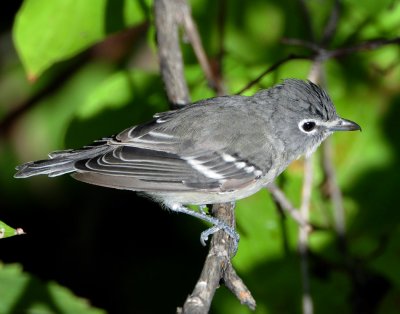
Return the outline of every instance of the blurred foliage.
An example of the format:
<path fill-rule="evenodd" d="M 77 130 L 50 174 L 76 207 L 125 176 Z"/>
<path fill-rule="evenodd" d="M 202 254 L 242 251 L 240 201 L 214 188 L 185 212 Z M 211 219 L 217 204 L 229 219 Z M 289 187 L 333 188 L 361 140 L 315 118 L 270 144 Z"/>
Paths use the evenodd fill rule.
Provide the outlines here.
<path fill-rule="evenodd" d="M 75 296 L 67 289 L 53 282 L 45 284 L 33 276 L 23 273 L 20 266 L 15 264 L 5 265 L 0 264 L 0 293 L 2 297 L 0 305 L 0 313 L 41 313 L 46 314 L 55 313 L 86 314 L 102 314 L 106 312 L 93 308 L 89 306 L 86 300 L 80 299 Z"/>
<path fill-rule="evenodd" d="M 5 264 L 0 266 L 0 313 L 100 313 L 54 281 L 110 313 L 171 313 L 181 305 L 197 280 L 206 250 L 199 245 L 198 236 L 205 226 L 189 217 L 169 214 L 150 202 L 131 193 L 86 185 L 68 178 L 16 180 L 12 178 L 15 165 L 30 160 L 44 158 L 49 151 L 81 146 L 148 119 L 156 112 L 167 110 L 168 105 L 158 69 L 151 0 L 52 0 L 23 0 L 1 11 L 0 50 L 0 219 L 12 225 L 22 226 L 29 235 L 0 241 L 0 258 Z M 397 197 L 400 168 L 400 133 L 397 128 L 400 112 L 400 91 L 399 44 L 391 44 L 370 51 L 356 52 L 324 62 L 326 86 L 341 116 L 355 121 L 363 127 L 363 133 L 335 134 L 332 139 L 338 180 L 343 192 L 347 229 L 345 246 L 339 241 L 334 229 L 333 208 L 322 187 L 324 180 L 318 151 L 314 158 L 315 176 L 311 216 L 312 223 L 320 227 L 310 235 L 311 291 L 316 313 L 399 313 L 400 295 L 400 212 Z M 290 54 L 311 56 L 307 47 L 286 45 L 281 42 L 282 37 L 320 41 L 336 0 L 291 1 L 287 0 L 220 1 L 191 0 L 192 11 L 212 65 L 219 71 L 230 94 L 236 93 L 270 66 Z M 238 202 L 236 213 L 241 240 L 238 253 L 233 262 L 257 300 L 257 313 L 300 313 L 302 290 L 299 258 L 297 252 L 297 224 L 277 211 L 268 193 L 262 192 Z M 400 3 L 396 0 L 374 1 L 342 0 L 336 33 L 326 47 L 332 49 L 354 46 L 364 41 L 379 38 L 390 39 L 399 37 Z M 213 96 L 190 46 L 182 42 L 186 75 L 193 100 Z M 311 60 L 290 60 L 244 93 L 250 94 L 261 88 L 266 88 L 286 77 L 306 78 L 311 66 Z M 292 164 L 278 182 L 295 206 L 299 206 L 302 182 L 302 160 Z M 229 292 L 222 288 L 217 291 L 212 307 L 212 313 L 250 313 Z M 305 15 L 301 3 L 307 6 L 309 15 Z"/>

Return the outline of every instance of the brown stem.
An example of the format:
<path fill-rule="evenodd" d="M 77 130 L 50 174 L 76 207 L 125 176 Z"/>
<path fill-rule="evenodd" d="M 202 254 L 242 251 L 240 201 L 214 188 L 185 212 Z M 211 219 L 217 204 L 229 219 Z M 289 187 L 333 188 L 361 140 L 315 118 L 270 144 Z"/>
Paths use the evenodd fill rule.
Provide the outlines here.
<path fill-rule="evenodd" d="M 216 91 L 218 95 L 225 95 L 226 91 L 222 83 L 213 71 L 206 54 L 202 44 L 198 30 L 194 21 L 190 13 L 190 9 L 186 5 L 183 12 L 182 21 L 187 37 L 193 48 L 195 54 L 204 73 L 210 87 Z"/>
<path fill-rule="evenodd" d="M 338 185 L 336 176 L 336 172 L 334 168 L 332 157 L 333 155 L 331 139 L 327 139 L 322 147 L 322 164 L 324 172 L 325 177 L 325 181 L 324 183 L 327 193 L 332 200 L 333 206 L 334 218 L 334 222 L 335 230 L 339 238 L 340 244 L 342 248 L 345 241 L 346 226 L 345 228 L 345 217 L 342 194 Z"/>
<path fill-rule="evenodd" d="M 232 291 L 242 304 L 246 304 L 250 309 L 255 309 L 256 303 L 250 292 L 236 273 L 231 264 L 231 258 L 234 254 L 233 249 L 234 245 L 232 240 L 227 233 L 222 230 L 214 234 L 212 238 L 208 255 L 205 262 L 199 279 L 191 295 L 189 295 L 184 304 L 182 309 L 177 310 L 180 313 L 208 313 L 210 308 L 212 300 L 222 278 L 226 286 Z M 213 206 L 213 213 L 215 217 L 232 227 L 235 227 L 234 204 L 220 204 Z"/>
<path fill-rule="evenodd" d="M 308 249 L 308 232 L 303 228 L 299 228 L 299 241 L 298 245 L 300 256 L 300 266 L 302 278 L 302 302 L 303 314 L 313 314 L 313 303 L 310 290 L 310 276 L 309 272 Z M 301 204 L 300 211 L 303 217 L 308 221 L 309 219 L 309 214 L 311 197 L 312 189 L 312 179 L 313 175 L 312 160 L 310 157 L 305 159 L 303 187 L 302 190 L 302 199 Z"/>
<path fill-rule="evenodd" d="M 182 54 L 180 48 L 178 30 L 178 24 L 181 20 L 182 6 L 185 2 L 176 0 L 172 1 L 162 0 L 158 0 L 154 2 L 155 14 L 155 21 L 157 33 L 157 40 L 160 69 L 161 73 L 169 100 L 173 106 L 180 106 L 190 104 L 190 99 L 188 87 L 184 76 L 183 67 L 184 69 Z"/>
<path fill-rule="evenodd" d="M 330 42 L 335 34 L 337 29 L 337 26 L 339 21 L 341 8 L 341 4 L 340 0 L 335 0 L 332 10 L 327 23 L 324 29 L 323 38 L 322 36 L 321 44 L 324 45 Z"/>
<path fill-rule="evenodd" d="M 290 201 L 287 198 L 282 190 L 274 183 L 270 183 L 267 188 L 271 194 L 274 200 L 284 212 L 290 215 L 301 227 L 306 229 L 307 233 L 312 231 L 312 227 L 311 226 L 306 219 L 302 215 L 300 211 L 294 207 Z"/>
<path fill-rule="evenodd" d="M 278 61 L 272 65 L 264 71 L 256 78 L 250 82 L 238 92 L 235 94 L 240 94 L 242 93 L 256 84 L 260 82 L 263 77 L 272 72 L 287 62 L 293 60 L 311 60 L 312 58 L 308 56 L 304 56 L 291 54 L 286 57 Z"/>

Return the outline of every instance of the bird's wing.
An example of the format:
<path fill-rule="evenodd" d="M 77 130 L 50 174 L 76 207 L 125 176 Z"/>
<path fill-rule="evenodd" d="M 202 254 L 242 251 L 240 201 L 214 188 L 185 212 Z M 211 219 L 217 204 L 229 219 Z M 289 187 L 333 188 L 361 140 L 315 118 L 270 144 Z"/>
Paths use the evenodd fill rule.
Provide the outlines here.
<path fill-rule="evenodd" d="M 179 112 L 167 112 L 159 115 L 152 121 L 146 124 L 130 128 L 120 133 L 109 143 L 116 148 L 108 152 L 89 159 L 79 161 L 74 164 L 77 171 L 74 175 L 77 179 L 95 184 L 147 192 L 156 191 L 183 191 L 198 190 L 219 192 L 234 190 L 252 183 L 263 175 L 263 171 L 270 169 L 262 169 L 250 161 L 260 157 L 250 155 L 256 155 L 258 151 L 254 151 L 254 142 L 257 149 L 262 149 L 263 139 L 254 138 L 253 133 L 238 129 L 233 126 L 221 131 L 220 125 L 224 120 L 220 113 L 219 120 L 214 123 L 205 120 L 203 124 L 208 126 L 208 137 L 203 134 L 204 128 L 193 129 L 183 113 Z M 237 140 L 236 135 L 241 135 L 241 141 L 248 142 L 252 136 L 252 146 L 244 152 L 236 152 Z M 201 109 L 197 118 L 201 119 Z M 210 107 L 207 111 L 210 120 Z M 191 118 L 197 114 L 191 112 Z"/>
<path fill-rule="evenodd" d="M 216 191 L 225 191 L 237 189 L 250 183 L 261 176 L 262 172 L 255 167 L 230 155 L 213 152 L 204 152 L 195 156 L 182 156 L 172 153 L 129 146 L 118 146 L 113 150 L 106 153 L 89 159 L 77 161 L 75 165 L 76 171 L 73 176 L 80 180 L 95 184 L 113 187 L 147 192 L 156 191 L 188 191 L 193 190 Z"/>

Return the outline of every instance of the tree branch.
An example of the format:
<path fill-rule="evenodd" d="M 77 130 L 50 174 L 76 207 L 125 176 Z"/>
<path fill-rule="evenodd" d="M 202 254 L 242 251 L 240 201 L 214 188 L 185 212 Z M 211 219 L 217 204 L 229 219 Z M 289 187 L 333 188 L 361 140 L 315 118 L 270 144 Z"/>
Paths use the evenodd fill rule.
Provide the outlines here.
<path fill-rule="evenodd" d="M 183 5 L 182 23 L 189 41 L 193 48 L 195 54 L 204 73 L 210 87 L 216 91 L 218 95 L 225 95 L 226 91 L 221 81 L 213 71 L 206 54 L 202 44 L 198 30 L 190 12 L 190 9 L 188 5 Z"/>
<path fill-rule="evenodd" d="M 331 199 L 333 204 L 334 220 L 334 225 L 336 233 L 339 239 L 339 245 L 343 250 L 345 246 L 345 236 L 346 232 L 345 217 L 342 194 L 337 182 L 336 173 L 333 164 L 332 155 L 333 155 L 331 139 L 327 139 L 322 146 L 322 164 L 325 176 L 323 185 L 323 189 Z"/>
<path fill-rule="evenodd" d="M 299 240 L 298 247 L 300 255 L 300 266 L 302 277 L 302 281 L 303 291 L 302 300 L 303 314 L 313 314 L 313 302 L 311 297 L 310 288 L 309 270 L 308 255 L 308 232 L 303 228 L 299 228 Z M 304 176 L 302 192 L 302 200 L 300 210 L 300 212 L 304 218 L 308 221 L 309 219 L 310 201 L 311 201 L 313 169 L 312 166 L 312 157 L 308 158 L 305 158 L 304 171 Z"/>
<path fill-rule="evenodd" d="M 168 1 L 164 0 L 158 0 L 154 2 L 155 16 L 155 21 L 157 33 L 157 40 L 160 69 L 163 80 L 169 100 L 173 106 L 178 107 L 189 104 L 190 102 L 189 90 L 184 76 L 183 67 L 183 60 L 179 42 L 178 29 L 178 25 L 182 19 L 182 13 L 185 9 L 184 6 L 187 5 L 185 1 L 179 0 Z"/>
<path fill-rule="evenodd" d="M 321 39 L 321 44 L 324 45 L 330 42 L 335 34 L 337 29 L 337 26 L 339 21 L 341 10 L 341 4 L 340 0 L 335 0 L 332 10 L 326 25 L 324 29 L 322 40 Z"/>
<path fill-rule="evenodd" d="M 312 27 L 310 11 L 309 10 L 305 0 L 298 0 L 299 6 L 300 6 L 300 10 L 299 10 L 302 15 L 303 18 L 302 21 L 304 24 L 305 29 L 310 41 L 315 41 L 315 37 L 313 28 Z"/>
<path fill-rule="evenodd" d="M 309 56 L 304 56 L 291 54 L 286 57 L 278 61 L 272 65 L 260 74 L 260 75 L 250 82 L 244 87 L 239 91 L 235 94 L 241 94 L 245 91 L 253 86 L 263 79 L 263 77 L 277 69 L 282 65 L 289 61 L 294 60 L 309 60 L 313 59 Z"/>
<path fill-rule="evenodd" d="M 292 205 L 292 204 L 287 198 L 282 190 L 274 183 L 269 183 L 271 184 L 268 184 L 267 188 L 271 194 L 275 202 L 282 210 L 288 214 L 303 228 L 305 228 L 307 232 L 311 232 L 312 231 L 312 227 L 308 222 L 302 215 L 300 211 Z"/>
<path fill-rule="evenodd" d="M 255 309 L 256 303 L 250 292 L 238 276 L 233 268 L 230 260 L 234 253 L 233 251 L 234 247 L 233 240 L 222 230 L 216 233 L 212 238 L 209 252 L 199 279 L 191 295 L 186 300 L 182 309 L 178 309 L 178 313 L 188 313 L 193 314 L 208 313 L 212 299 L 219 285 L 221 278 L 225 284 L 236 296 L 242 304 L 246 304 L 250 309 Z M 231 227 L 235 227 L 234 204 L 220 204 L 213 207 L 213 213 L 215 217 L 226 222 Z"/>
<path fill-rule="evenodd" d="M 385 45 L 398 44 L 400 43 L 400 37 L 396 37 L 389 39 L 384 39 L 378 38 L 365 41 L 360 43 L 353 46 L 336 48 L 336 49 L 329 50 L 318 44 L 300 39 L 292 38 L 284 38 L 280 41 L 285 44 L 307 48 L 314 52 L 314 55 L 306 58 L 312 60 L 325 61 L 332 58 L 338 58 L 352 54 L 356 52 L 363 52 L 377 49 Z M 284 59 L 285 63 L 287 61 Z"/>
<path fill-rule="evenodd" d="M 313 301 L 311 296 L 310 283 L 308 244 L 309 232 L 304 228 L 299 228 L 299 240 L 298 247 L 300 255 L 300 266 L 302 278 L 302 285 L 303 289 L 302 293 L 302 302 L 303 314 L 312 314 L 314 311 Z M 304 166 L 304 175 L 302 192 L 300 212 L 306 221 L 309 221 L 309 217 L 312 191 L 313 175 L 313 171 L 312 156 L 305 159 Z M 312 64 L 312 66 L 308 75 L 308 79 L 316 84 L 320 83 L 323 79 L 322 62 L 317 59 Z"/>

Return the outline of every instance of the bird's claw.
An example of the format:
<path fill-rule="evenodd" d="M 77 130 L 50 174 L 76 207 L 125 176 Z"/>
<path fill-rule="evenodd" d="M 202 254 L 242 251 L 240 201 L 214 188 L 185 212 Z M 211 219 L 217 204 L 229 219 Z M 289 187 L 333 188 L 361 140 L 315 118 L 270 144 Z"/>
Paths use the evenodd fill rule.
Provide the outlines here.
<path fill-rule="evenodd" d="M 235 255 L 236 254 L 240 237 L 239 233 L 237 233 L 235 229 L 229 226 L 222 222 L 219 222 L 219 223 L 206 230 L 202 232 L 200 237 L 200 241 L 203 246 L 206 246 L 206 242 L 208 241 L 209 236 L 221 230 L 222 230 L 228 234 L 232 239 L 234 248 L 233 249 L 233 255 Z"/>

